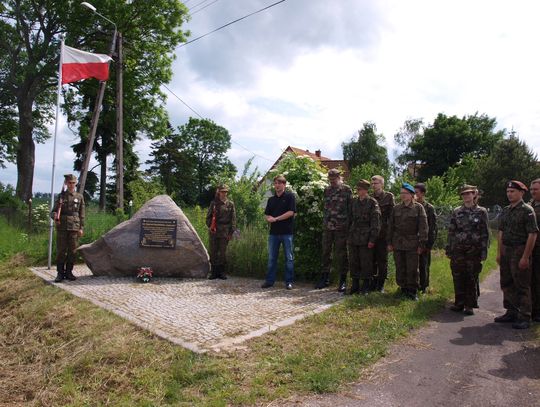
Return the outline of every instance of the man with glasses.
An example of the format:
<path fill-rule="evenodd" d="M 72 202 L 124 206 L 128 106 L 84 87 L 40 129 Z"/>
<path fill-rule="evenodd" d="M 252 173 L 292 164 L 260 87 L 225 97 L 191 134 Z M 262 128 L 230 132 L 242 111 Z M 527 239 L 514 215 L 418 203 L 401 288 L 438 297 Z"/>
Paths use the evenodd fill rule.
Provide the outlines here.
<path fill-rule="evenodd" d="M 66 279 L 72 281 L 77 279 L 72 272 L 74 267 L 75 253 L 79 243 L 79 238 L 83 235 L 83 231 L 85 216 L 85 205 L 83 195 L 75 191 L 77 179 L 73 174 L 66 174 L 64 184 L 68 188 L 62 191 L 58 196 L 53 207 L 51 217 L 55 220 L 57 235 L 57 254 L 56 258 L 57 268 L 57 276 L 54 281 L 58 283 Z"/>

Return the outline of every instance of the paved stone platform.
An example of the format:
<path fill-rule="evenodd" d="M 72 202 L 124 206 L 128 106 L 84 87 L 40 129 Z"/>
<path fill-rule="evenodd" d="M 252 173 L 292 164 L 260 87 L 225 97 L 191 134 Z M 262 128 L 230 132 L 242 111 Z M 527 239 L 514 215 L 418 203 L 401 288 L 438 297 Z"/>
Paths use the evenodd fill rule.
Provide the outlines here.
<path fill-rule="evenodd" d="M 264 290 L 260 288 L 262 281 L 254 279 L 231 277 L 227 280 L 215 280 L 155 278 L 149 283 L 144 284 L 133 278 L 94 277 L 85 265 L 77 265 L 74 270 L 77 280 L 58 283 L 53 282 L 56 272 L 45 267 L 31 269 L 33 273 L 52 284 L 108 310 L 157 335 L 196 352 L 231 350 L 241 347 L 241 343 L 251 338 L 290 324 L 309 315 L 321 312 L 343 297 L 333 289 L 315 290 L 310 285 L 295 285 L 294 290 L 285 290 L 283 282 L 279 282 L 272 288 Z"/>

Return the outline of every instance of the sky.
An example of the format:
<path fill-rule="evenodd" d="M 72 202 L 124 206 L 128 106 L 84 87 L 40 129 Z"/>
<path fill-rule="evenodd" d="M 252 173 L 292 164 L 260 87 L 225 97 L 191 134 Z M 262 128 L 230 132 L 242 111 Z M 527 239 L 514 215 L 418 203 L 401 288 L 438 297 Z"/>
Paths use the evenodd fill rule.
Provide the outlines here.
<path fill-rule="evenodd" d="M 320 149 L 325 157 L 343 159 L 341 144 L 350 141 L 366 121 L 373 121 L 385 138 L 391 159 L 396 149 L 392 138 L 408 118 L 423 118 L 426 124 L 431 124 L 438 113 L 461 116 L 478 113 L 497 118 L 498 128 L 513 129 L 540 157 L 540 80 L 539 23 L 540 1 L 461 0 L 287 0 L 267 10 L 178 49 L 173 67 L 174 77 L 168 87 L 200 115 L 227 129 L 232 136 L 232 146 L 227 155 L 240 171 L 252 156 L 260 172 L 265 173 L 285 148 L 290 145 L 312 151 Z M 210 0 L 198 6 L 203 0 L 186 0 L 193 16 L 186 26 L 195 38 L 235 19 L 272 4 L 277 0 Z M 62 179 L 61 174 L 71 172 L 74 155 L 69 146 L 75 142 L 62 117 L 59 123 L 55 174 L 56 186 Z M 51 191 L 52 139 L 37 147 L 33 192 Z M 184 124 L 194 113 L 164 88 L 168 96 L 167 108 L 174 127 Z M 0 182 L 16 185 L 16 167 L 10 164 L 1 174 Z M 135 147 L 142 163 L 149 157 L 150 144 L 149 140 L 140 140 Z"/>

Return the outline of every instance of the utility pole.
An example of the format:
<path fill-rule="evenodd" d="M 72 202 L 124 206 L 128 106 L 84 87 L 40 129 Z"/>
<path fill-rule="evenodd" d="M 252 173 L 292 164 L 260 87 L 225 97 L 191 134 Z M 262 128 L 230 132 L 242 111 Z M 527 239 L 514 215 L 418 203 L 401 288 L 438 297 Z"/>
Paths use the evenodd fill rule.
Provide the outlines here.
<path fill-rule="evenodd" d="M 117 209 L 124 210 L 124 186 L 123 182 L 124 174 L 123 143 L 123 50 L 122 35 L 119 31 L 117 35 L 117 44 L 116 81 L 116 196 L 117 194 L 116 205 Z"/>

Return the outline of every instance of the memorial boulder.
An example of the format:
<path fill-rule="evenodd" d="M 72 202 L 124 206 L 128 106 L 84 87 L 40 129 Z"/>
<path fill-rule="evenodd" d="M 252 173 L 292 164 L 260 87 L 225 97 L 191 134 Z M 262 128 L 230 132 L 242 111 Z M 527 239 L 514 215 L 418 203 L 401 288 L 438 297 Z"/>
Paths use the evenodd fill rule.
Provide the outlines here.
<path fill-rule="evenodd" d="M 87 265 L 95 276 L 135 276 L 139 267 L 145 266 L 153 268 L 154 277 L 172 277 L 205 278 L 209 270 L 209 261 L 208 254 L 197 233 L 183 212 L 168 195 L 161 195 L 147 201 L 131 219 L 118 225 L 93 243 L 84 245 L 78 249 Z"/>

